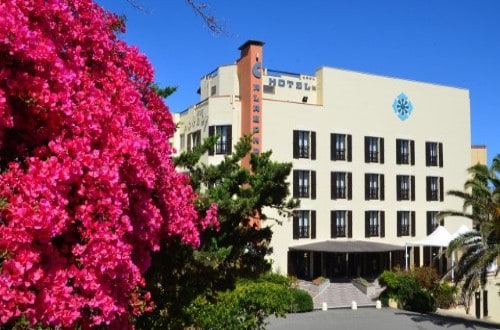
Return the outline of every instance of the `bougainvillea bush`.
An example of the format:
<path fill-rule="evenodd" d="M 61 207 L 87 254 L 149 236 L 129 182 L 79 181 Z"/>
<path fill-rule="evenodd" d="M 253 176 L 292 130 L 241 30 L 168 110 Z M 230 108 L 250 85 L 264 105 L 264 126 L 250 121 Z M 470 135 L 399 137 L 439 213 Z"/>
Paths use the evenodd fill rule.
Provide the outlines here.
<path fill-rule="evenodd" d="M 153 90 L 153 70 L 147 59 L 134 48 L 119 40 L 115 33 L 124 29 L 122 20 L 88 0 L 1 0 L 0 5 L 0 327 L 12 325 L 21 320 L 30 324 L 66 328 L 104 326 L 111 328 L 128 328 L 131 318 L 151 308 L 150 294 L 144 291 L 144 274 L 150 263 L 150 252 L 158 249 L 162 239 L 178 239 L 187 244 L 199 246 L 199 232 L 212 224 L 217 225 L 215 205 L 200 218 L 192 204 L 196 197 L 185 176 L 176 172 L 170 158 L 172 151 L 167 140 L 176 129 L 167 108 Z"/>

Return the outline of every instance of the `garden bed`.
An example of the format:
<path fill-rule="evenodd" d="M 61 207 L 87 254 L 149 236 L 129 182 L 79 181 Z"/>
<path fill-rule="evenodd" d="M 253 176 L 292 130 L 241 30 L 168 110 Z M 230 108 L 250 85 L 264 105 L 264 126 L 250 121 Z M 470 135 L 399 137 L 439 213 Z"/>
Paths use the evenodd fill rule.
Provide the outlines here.
<path fill-rule="evenodd" d="M 352 280 L 351 281 L 352 284 L 367 296 L 371 296 L 375 295 L 376 287 L 371 283 L 365 279 L 360 277 Z"/>

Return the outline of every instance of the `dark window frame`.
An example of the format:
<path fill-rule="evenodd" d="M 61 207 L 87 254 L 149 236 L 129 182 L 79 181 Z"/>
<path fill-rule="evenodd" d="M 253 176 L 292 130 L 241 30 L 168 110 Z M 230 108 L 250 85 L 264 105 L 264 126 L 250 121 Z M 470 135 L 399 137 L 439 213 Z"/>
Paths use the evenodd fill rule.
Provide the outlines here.
<path fill-rule="evenodd" d="M 330 184 L 331 188 L 331 200 L 341 199 L 345 199 L 350 200 L 352 199 L 352 172 L 331 172 L 331 180 Z M 342 181 L 344 184 L 342 187 L 337 184 Z"/>
<path fill-rule="evenodd" d="M 214 136 L 218 137 L 214 146 L 214 147 L 209 150 L 209 155 L 228 155 L 232 153 L 232 125 L 211 125 L 208 129 L 209 137 Z"/>
<path fill-rule="evenodd" d="M 385 237 L 385 212 L 383 211 L 369 210 L 365 212 L 365 237 L 369 238 L 372 237 Z"/>
<path fill-rule="evenodd" d="M 410 236 L 414 237 L 415 235 L 416 219 L 415 215 L 415 211 L 397 211 L 397 235 L 398 237 L 405 236 Z"/>
<path fill-rule="evenodd" d="M 316 210 L 295 210 L 293 218 L 293 239 L 316 239 Z"/>
<path fill-rule="evenodd" d="M 440 211 L 427 211 L 426 214 L 426 221 L 427 219 L 426 229 L 427 235 L 430 235 L 439 225 L 444 226 L 444 219 L 437 220 L 437 216 L 439 212 Z"/>
<path fill-rule="evenodd" d="M 331 238 L 352 238 L 352 210 L 332 210 L 330 215 L 331 227 Z M 342 219 L 343 222 L 338 220 Z"/>
<path fill-rule="evenodd" d="M 396 139 L 396 164 L 401 165 L 415 165 L 415 149 L 414 140 L 406 139 Z"/>
<path fill-rule="evenodd" d="M 332 161 L 345 161 L 352 162 L 352 135 L 348 134 L 338 133 L 330 133 L 330 149 L 331 157 L 330 157 Z"/>
<path fill-rule="evenodd" d="M 384 164 L 384 138 L 382 137 L 369 136 L 365 136 L 364 143 L 365 141 L 365 163 L 377 163 Z"/>
<path fill-rule="evenodd" d="M 365 200 L 385 200 L 385 178 L 384 174 L 374 173 L 365 173 Z"/>
<path fill-rule="evenodd" d="M 292 177 L 293 175 L 293 198 L 307 198 L 316 199 L 316 171 L 296 169 L 297 170 L 293 170 Z M 303 182 L 307 181 L 306 186 Z"/>
<path fill-rule="evenodd" d="M 294 130 L 293 133 L 293 159 L 309 159 L 316 160 L 316 131 Z"/>
<path fill-rule="evenodd" d="M 439 142 L 426 142 L 425 144 L 426 160 L 426 166 L 429 167 L 443 167 L 443 143 Z"/>
<path fill-rule="evenodd" d="M 396 193 L 397 199 L 398 201 L 407 200 L 415 201 L 415 176 L 411 175 L 397 175 L 396 178 Z"/>
<path fill-rule="evenodd" d="M 433 176 L 427 176 L 426 179 L 426 200 L 429 201 L 444 201 L 444 179 L 443 177 Z"/>

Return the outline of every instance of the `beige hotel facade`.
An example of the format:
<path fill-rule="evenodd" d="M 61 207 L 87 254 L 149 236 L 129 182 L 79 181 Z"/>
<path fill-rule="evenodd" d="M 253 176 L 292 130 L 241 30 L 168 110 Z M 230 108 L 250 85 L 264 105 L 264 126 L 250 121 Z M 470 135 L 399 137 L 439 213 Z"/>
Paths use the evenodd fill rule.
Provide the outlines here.
<path fill-rule="evenodd" d="M 253 134 L 253 153 L 272 150 L 274 161 L 293 162 L 293 172 L 289 178 L 291 193 L 300 200 L 300 206 L 292 218 L 281 218 L 271 210 L 265 213 L 281 220 L 281 224 L 274 222 L 262 224 L 272 226 L 273 232 L 271 259 L 274 271 L 303 278 L 373 276 L 388 268 L 420 265 L 439 264 L 436 248 L 414 246 L 405 255 L 405 243 L 426 238 L 440 223 L 435 217 L 441 209 L 462 209 L 462 200 L 446 195 L 447 190 L 462 190 L 471 161 L 470 112 L 469 91 L 465 89 L 325 67 L 320 67 L 313 75 L 277 71 L 265 67 L 263 41 L 248 41 L 239 48 L 241 55 L 234 64 L 223 65 L 201 78 L 198 103 L 175 116 L 179 128 L 172 142 L 179 152 L 191 148 L 210 135 L 219 135 L 214 152 L 201 158 L 203 162 L 215 164 L 224 158 L 243 134 Z M 468 219 L 448 218 L 442 224 L 452 234 L 463 224 L 472 227 Z M 442 271 L 450 267 L 450 262 L 440 259 Z"/>

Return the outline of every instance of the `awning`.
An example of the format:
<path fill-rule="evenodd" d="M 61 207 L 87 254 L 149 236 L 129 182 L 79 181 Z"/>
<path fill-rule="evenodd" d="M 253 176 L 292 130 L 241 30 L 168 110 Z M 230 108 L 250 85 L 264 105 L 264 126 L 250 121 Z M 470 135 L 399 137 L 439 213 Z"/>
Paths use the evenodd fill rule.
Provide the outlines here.
<path fill-rule="evenodd" d="M 349 240 L 347 241 L 335 241 L 331 240 L 329 241 L 325 241 L 289 247 L 289 250 L 294 251 L 307 251 L 320 252 L 343 253 L 355 253 L 378 252 L 403 251 L 406 247 L 397 245 L 370 241 Z"/>
<path fill-rule="evenodd" d="M 454 237 L 448 232 L 444 226 L 438 226 L 432 233 L 423 239 L 417 241 L 407 242 L 406 245 L 411 246 L 423 246 L 444 247 L 448 247 L 450 242 Z"/>

